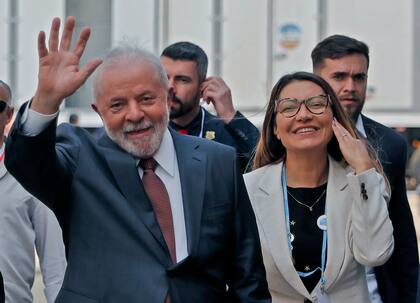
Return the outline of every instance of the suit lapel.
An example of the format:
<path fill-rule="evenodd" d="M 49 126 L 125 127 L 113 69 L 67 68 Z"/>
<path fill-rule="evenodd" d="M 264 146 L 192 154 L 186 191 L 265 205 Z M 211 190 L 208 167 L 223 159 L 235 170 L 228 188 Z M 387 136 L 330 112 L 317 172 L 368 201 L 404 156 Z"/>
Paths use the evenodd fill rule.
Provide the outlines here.
<path fill-rule="evenodd" d="M 261 219 L 259 220 L 268 244 L 269 249 L 278 269 L 284 277 L 288 277 L 288 283 L 300 293 L 309 297 L 309 293 L 297 273 L 291 259 L 288 247 L 288 242 L 286 232 L 287 229 L 285 219 L 283 194 L 282 193 L 281 170 L 283 163 L 268 166 L 265 172 L 261 178 L 258 185 L 258 190 L 255 196 L 256 206 L 256 213 Z M 340 272 L 344 259 L 346 244 L 345 240 L 346 224 L 343 224 L 341 213 L 349 211 L 351 207 L 347 198 L 348 193 L 346 189 L 347 185 L 346 171 L 341 168 L 339 163 L 329 158 L 329 173 L 326 200 L 327 210 L 328 243 L 326 268 L 325 272 L 327 289 L 337 278 Z M 334 229 L 329 227 L 334 225 Z"/>
<path fill-rule="evenodd" d="M 127 200 L 131 207 L 131 209 L 135 209 L 136 221 L 140 218 L 140 220 L 146 227 L 157 241 L 167 253 L 169 256 L 169 253 L 164 239 L 158 224 L 156 221 L 151 204 L 146 194 L 137 169 L 136 160 L 129 154 L 118 147 L 115 143 L 111 141 L 107 135 L 105 135 L 99 140 L 99 144 L 105 149 L 102 153 L 105 157 L 114 177 L 116 183 Z"/>
<path fill-rule="evenodd" d="M 329 170 L 327 190 L 326 200 L 327 216 L 328 245 L 327 250 L 327 260 L 325 272 L 326 282 L 326 289 L 337 279 L 344 260 L 346 246 L 346 222 L 342 222 L 344 216 L 340 214 L 344 212 L 347 213 L 351 208 L 351 201 L 347 198 L 348 192 L 346 172 L 341 166 L 341 164 L 333 160 L 329 156 Z"/>
<path fill-rule="evenodd" d="M 288 277 L 288 283 L 300 293 L 309 296 L 309 294 L 297 273 L 292 262 L 289 251 L 286 231 L 287 229 L 285 220 L 284 203 L 282 191 L 281 172 L 283 163 L 275 165 L 268 166 L 260 180 L 258 186 L 258 190 L 255 196 L 256 206 L 256 212 L 261 219 L 259 220 L 268 244 L 269 249 L 278 269 L 284 277 Z"/>
<path fill-rule="evenodd" d="M 199 239 L 201 221 L 204 198 L 206 179 L 206 169 L 207 158 L 205 152 L 200 151 L 200 145 L 199 141 L 191 141 L 191 138 L 186 136 L 180 135 L 173 131 L 171 131 L 175 147 L 177 158 L 180 177 L 184 210 L 186 230 L 187 235 L 188 255 L 193 255 Z M 199 178 L 199 182 L 197 182 L 197 178 Z"/>

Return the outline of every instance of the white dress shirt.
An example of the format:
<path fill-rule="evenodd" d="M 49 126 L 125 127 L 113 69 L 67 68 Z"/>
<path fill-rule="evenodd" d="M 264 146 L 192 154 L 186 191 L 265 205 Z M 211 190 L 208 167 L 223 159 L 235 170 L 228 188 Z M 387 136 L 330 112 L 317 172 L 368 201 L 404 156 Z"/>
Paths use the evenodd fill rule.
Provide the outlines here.
<path fill-rule="evenodd" d="M 169 195 L 173 219 L 175 240 L 177 262 L 179 262 L 188 256 L 187 241 L 183 203 L 182 192 L 177 159 L 172 137 L 168 129 L 166 129 L 160 146 L 154 157 L 158 164 L 155 172 L 165 185 Z M 41 132 L 58 116 L 58 112 L 51 115 L 44 115 L 33 110 L 27 107 L 21 118 L 22 127 L 22 131 L 25 135 L 34 136 Z M 139 166 L 139 174 L 142 179 L 143 171 Z"/>
<path fill-rule="evenodd" d="M 181 185 L 178 166 L 178 163 L 172 137 L 168 129 L 166 129 L 160 146 L 153 158 L 157 161 L 158 165 L 156 168 L 155 172 L 165 185 L 166 188 L 169 195 L 171 208 L 173 218 L 175 241 L 177 262 L 179 262 L 188 256 L 186 230 Z M 143 170 L 138 166 L 140 177 L 142 178 L 143 174 Z"/>

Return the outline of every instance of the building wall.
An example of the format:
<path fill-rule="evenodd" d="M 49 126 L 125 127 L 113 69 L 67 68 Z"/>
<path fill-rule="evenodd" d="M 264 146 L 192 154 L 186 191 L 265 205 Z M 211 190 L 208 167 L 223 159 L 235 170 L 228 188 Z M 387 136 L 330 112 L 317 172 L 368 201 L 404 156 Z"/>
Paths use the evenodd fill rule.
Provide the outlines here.
<path fill-rule="evenodd" d="M 266 0 L 262 1 L 242 0 L 224 0 L 222 12 L 222 35 L 218 41 L 221 46 L 221 74 L 232 90 L 235 106 L 242 110 L 262 113 L 271 88 L 281 75 L 298 70 L 311 70 L 310 53 L 320 37 L 320 20 L 326 25 L 326 35 L 341 33 L 355 37 L 367 42 L 371 49 L 371 63 L 369 76 L 370 96 L 366 107 L 374 116 L 382 112 L 393 115 L 420 109 L 419 101 L 420 87 L 417 83 L 420 78 L 420 68 L 415 51 L 420 49 L 419 34 L 420 26 L 415 9 L 420 7 L 414 0 L 404 0 L 397 2 L 391 0 L 351 1 Z M 63 17 L 69 12 L 76 14 L 81 24 L 93 27 L 92 40 L 83 59 L 99 55 L 106 49 L 122 41 L 138 44 L 158 54 L 167 44 L 182 40 L 189 40 L 203 47 L 210 59 L 209 75 L 214 75 L 213 30 L 213 0 L 198 1 L 194 0 L 88 0 L 0 0 L 0 41 L 8 41 L 8 1 L 19 1 L 18 59 L 18 83 L 15 95 L 19 103 L 31 97 L 35 90 L 38 64 L 36 45 L 38 30 L 49 31 L 51 19 L 55 16 Z M 88 108 L 92 98 L 89 84 L 67 104 L 67 110 L 73 105 L 72 111 L 80 111 L 83 116 L 81 120 L 82 124 L 99 125 L 101 120 Z M 0 77 L 8 81 L 7 48 L 0 48 Z M 321 1 L 327 4 L 325 16 L 320 15 L 318 6 Z M 66 109 L 61 116 L 65 121 L 67 113 Z"/>

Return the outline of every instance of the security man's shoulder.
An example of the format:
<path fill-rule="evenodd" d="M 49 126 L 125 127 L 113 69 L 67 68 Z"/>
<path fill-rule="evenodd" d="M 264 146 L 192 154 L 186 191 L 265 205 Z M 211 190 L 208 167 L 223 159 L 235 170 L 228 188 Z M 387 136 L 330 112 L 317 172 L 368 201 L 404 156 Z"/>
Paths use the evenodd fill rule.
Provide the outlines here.
<path fill-rule="evenodd" d="M 370 130 L 368 131 L 373 134 L 376 138 L 374 139 L 379 139 L 379 138 L 390 143 L 395 144 L 399 144 L 404 145 L 406 144 L 403 137 L 393 129 L 382 124 L 378 122 L 363 115 L 363 124 L 366 130 Z"/>

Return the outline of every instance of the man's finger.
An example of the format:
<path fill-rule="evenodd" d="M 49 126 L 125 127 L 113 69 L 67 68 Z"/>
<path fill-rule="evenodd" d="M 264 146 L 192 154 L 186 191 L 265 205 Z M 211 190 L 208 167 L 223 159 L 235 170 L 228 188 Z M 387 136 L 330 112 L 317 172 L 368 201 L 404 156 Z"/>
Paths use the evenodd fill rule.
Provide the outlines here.
<path fill-rule="evenodd" d="M 90 36 L 91 31 L 90 28 L 85 28 L 81 31 L 78 42 L 73 51 L 78 58 L 82 58 L 80 57 L 82 56 L 88 41 Z"/>
<path fill-rule="evenodd" d="M 340 145 L 341 144 L 343 139 L 343 133 L 339 127 L 338 124 L 334 117 L 332 124 L 332 127 L 334 134 L 338 141 Z"/>
<path fill-rule="evenodd" d="M 62 36 L 60 43 L 60 50 L 63 50 L 68 51 L 70 47 L 71 43 L 72 35 L 74 30 L 75 22 L 75 18 L 71 16 L 69 16 L 66 21 L 65 24 Z"/>
<path fill-rule="evenodd" d="M 97 59 L 90 60 L 79 72 L 79 79 L 81 83 L 84 83 L 87 79 L 95 70 L 102 62 L 102 59 L 97 58 Z"/>
<path fill-rule="evenodd" d="M 56 52 L 58 49 L 58 41 L 60 25 L 60 19 L 56 17 L 56 18 L 53 19 L 51 26 L 49 38 L 49 51 Z"/>
<path fill-rule="evenodd" d="M 38 36 L 38 51 L 39 57 L 40 59 L 47 55 L 48 53 L 48 51 L 46 47 L 45 38 L 45 32 L 43 31 L 41 31 Z"/>

